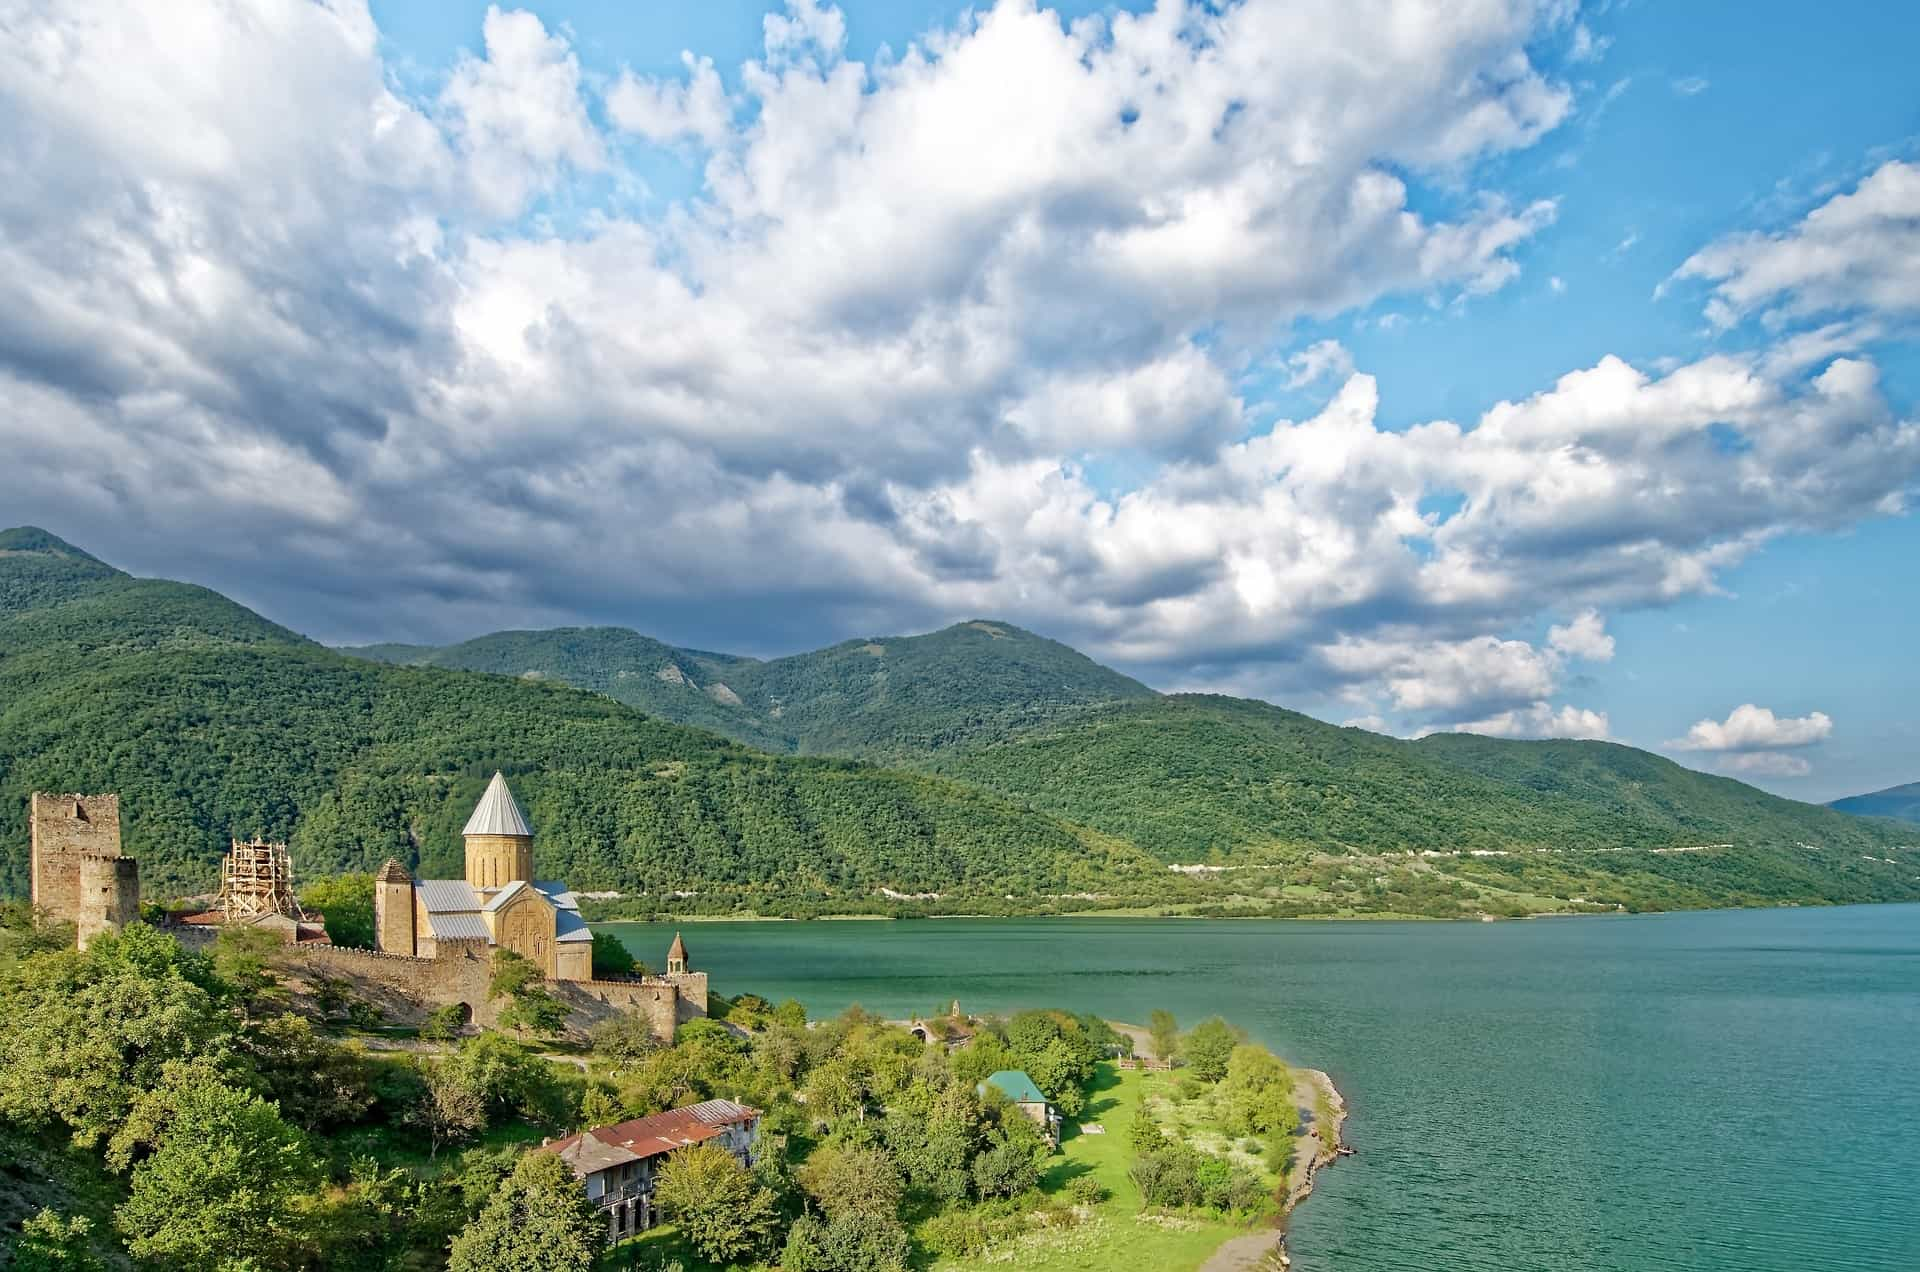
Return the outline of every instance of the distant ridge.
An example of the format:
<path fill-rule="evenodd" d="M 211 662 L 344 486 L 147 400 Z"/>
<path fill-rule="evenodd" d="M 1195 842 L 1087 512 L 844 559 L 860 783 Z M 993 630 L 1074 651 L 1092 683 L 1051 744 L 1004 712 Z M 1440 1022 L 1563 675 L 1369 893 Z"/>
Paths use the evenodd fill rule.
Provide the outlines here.
<path fill-rule="evenodd" d="M 535 827 L 538 866 L 582 886 L 721 912 L 814 913 L 904 904 L 967 913 L 1187 904 L 1218 913 L 1425 915 L 1920 899 L 1920 844 L 1897 824 L 1790 801 L 1617 744 L 1437 736 L 1414 742 L 1332 725 L 1267 703 L 1203 695 L 1163 695 L 1056 642 L 1009 624 L 976 619 L 921 636 L 852 639 L 820 651 L 765 661 L 674 647 L 619 627 L 499 633 L 445 649 L 379 645 L 352 657 L 323 648 L 202 587 L 129 577 L 39 530 L 0 535 L 0 672 L 0 893 L 25 886 L 25 793 L 36 788 L 120 790 L 143 876 L 156 891 L 204 889 L 230 834 L 289 838 L 306 877 L 398 859 L 426 873 L 458 873 L 460 826 L 495 769 L 504 771 Z M 719 721 L 731 736 L 819 757 L 769 754 L 674 720 Z"/>
<path fill-rule="evenodd" d="M 1830 801 L 1828 807 L 1854 815 L 1890 818 L 1920 824 L 1920 781 L 1891 787 L 1880 791 Z"/>

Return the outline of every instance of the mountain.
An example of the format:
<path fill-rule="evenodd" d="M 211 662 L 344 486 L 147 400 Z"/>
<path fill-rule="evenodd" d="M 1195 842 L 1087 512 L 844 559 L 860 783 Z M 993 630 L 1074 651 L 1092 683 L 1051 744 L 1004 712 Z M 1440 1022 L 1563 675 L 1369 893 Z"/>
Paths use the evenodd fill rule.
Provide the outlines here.
<path fill-rule="evenodd" d="M 673 908 L 814 912 L 872 905 L 881 891 L 942 894 L 938 908 L 966 911 L 1130 906 L 1204 913 L 1459 914 L 1920 899 L 1913 835 L 1896 824 L 1796 803 L 1620 745 L 1439 736 L 1412 742 L 1334 726 L 1266 703 L 1199 695 L 1160 695 L 1062 645 L 1006 624 L 977 620 L 924 636 L 871 638 L 768 662 L 665 645 L 621 628 L 506 632 L 442 649 L 395 645 L 331 652 L 202 587 L 134 578 L 41 531 L 10 531 L 0 541 L 0 889 L 25 891 L 25 798 L 31 789 L 120 790 L 129 842 L 153 894 L 208 888 L 229 834 L 289 837 L 303 874 L 371 868 L 391 854 L 432 874 L 458 873 L 461 823 L 494 767 L 505 769 L 539 829 L 538 867 L 583 889 L 674 894 Z M 782 752 L 844 751 L 898 764 L 753 750 L 671 717 L 710 724 Z"/>
<path fill-rule="evenodd" d="M 673 720 L 713 730 L 760 749 L 902 761 L 962 745 L 1005 738 L 1106 704 L 1154 698 L 1154 691 L 1066 646 L 1006 623 L 974 620 L 925 635 L 858 638 L 824 649 L 765 661 L 670 646 L 624 628 L 566 628 L 534 632 L 504 631 L 443 648 L 379 645 L 341 651 L 358 656 L 411 665 L 444 667 L 552 680 L 596 691 Z"/>
<path fill-rule="evenodd" d="M 673 647 L 624 628 L 594 627 L 525 631 L 502 631 L 446 647 L 385 644 L 342 649 L 345 654 L 402 665 L 457 669 L 551 681 L 601 693 L 652 714 L 719 733 L 767 751 L 798 750 L 791 736 L 745 706 L 727 681 L 738 669 L 754 667 L 755 660 Z"/>
<path fill-rule="evenodd" d="M 870 898 L 877 889 L 1024 895 L 1075 891 L 1163 873 L 1132 847 L 934 776 L 885 771 L 849 761 L 768 756 L 579 689 L 524 679 L 382 664 L 331 652 L 201 587 L 131 577 L 42 531 L 21 529 L 0 535 L 0 892 L 26 892 L 28 793 L 35 789 L 120 791 L 127 842 L 152 896 L 210 888 L 229 836 L 259 833 L 290 839 L 298 869 L 308 875 L 375 867 L 390 854 L 436 875 L 459 872 L 460 826 L 494 766 L 506 770 L 536 825 L 538 868 L 582 888 L 690 892 L 747 906 L 775 895 L 787 906 Z"/>
<path fill-rule="evenodd" d="M 1920 823 L 1920 781 L 1889 788 L 1877 792 L 1844 798 L 1830 802 L 1829 807 L 1852 815 L 1890 818 L 1908 822 Z"/>

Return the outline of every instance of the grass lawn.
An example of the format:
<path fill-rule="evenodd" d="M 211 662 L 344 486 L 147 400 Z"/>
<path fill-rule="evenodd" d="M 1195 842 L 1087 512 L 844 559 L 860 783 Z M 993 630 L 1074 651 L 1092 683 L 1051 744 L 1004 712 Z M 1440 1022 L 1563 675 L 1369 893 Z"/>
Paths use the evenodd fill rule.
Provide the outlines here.
<path fill-rule="evenodd" d="M 1063 1136 L 1062 1151 L 1042 1177 L 1042 1189 L 1049 1193 L 1062 1192 L 1073 1178 L 1091 1174 L 1111 1193 L 1087 1221 L 1075 1227 L 1031 1232 L 975 1260 L 943 1260 L 933 1266 L 943 1272 L 990 1267 L 1014 1267 L 1042 1272 L 1128 1268 L 1153 1269 L 1157 1272 L 1188 1272 L 1199 1267 L 1225 1240 L 1246 1230 L 1224 1221 L 1140 1214 L 1140 1194 L 1128 1176 L 1132 1155 L 1130 1130 L 1147 1084 L 1166 1080 L 1163 1074 L 1116 1070 L 1111 1064 L 1100 1065 L 1082 1121 L 1103 1124 L 1106 1134 L 1088 1135 L 1070 1123 Z"/>

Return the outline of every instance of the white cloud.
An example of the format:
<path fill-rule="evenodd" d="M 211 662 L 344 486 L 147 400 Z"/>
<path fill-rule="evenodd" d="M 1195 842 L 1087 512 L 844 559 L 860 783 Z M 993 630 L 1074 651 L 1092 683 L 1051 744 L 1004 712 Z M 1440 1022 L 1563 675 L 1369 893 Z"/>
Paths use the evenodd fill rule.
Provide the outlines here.
<path fill-rule="evenodd" d="M 1556 708 L 1543 700 L 1521 708 L 1510 709 L 1485 719 L 1452 724 L 1436 731 L 1471 733 L 1494 737 L 1605 740 L 1610 737 L 1608 713 L 1566 705 Z"/>
<path fill-rule="evenodd" d="M 1382 426 L 1377 388 L 1332 341 L 1281 357 L 1283 333 L 1384 301 L 1438 314 L 1458 295 L 1500 286 L 1553 208 L 1505 201 L 1475 161 L 1532 143 L 1564 119 L 1570 97 L 1525 51 L 1567 18 L 1562 4 L 1397 2 L 1385 15 L 1334 1 L 1161 8 L 1070 23 L 1011 0 L 873 67 L 850 61 L 838 11 L 803 3 L 769 19 L 763 57 L 724 74 L 693 56 L 683 82 L 615 81 L 607 117 L 639 139 L 709 148 L 699 193 L 644 221 L 601 211 L 559 236 L 516 222 L 475 229 L 469 203 L 502 217 L 635 149 L 597 136 L 569 38 L 525 14 L 490 12 L 484 60 L 464 60 L 431 107 L 397 97 L 368 11 L 358 3 L 147 6 L 80 0 L 25 15 L 0 57 L 0 158 L 15 180 L 0 202 L 0 500 L 111 557 L 211 580 L 322 636 L 452 636 L 538 622 L 619 621 L 757 650 L 999 613 L 1164 678 L 1231 680 L 1249 692 L 1380 700 L 1428 725 L 1459 720 L 1594 732 L 1596 714 L 1549 706 L 1569 662 L 1611 648 L 1599 615 L 1712 591 L 1719 573 L 1780 533 L 1839 529 L 1900 508 L 1920 473 L 1920 429 L 1887 406 L 1868 362 L 1825 349 L 1713 356 L 1655 375 L 1611 356 L 1474 418 Z M 1332 390 L 1306 419 L 1275 419 L 1239 396 L 1248 366 Z"/>
<path fill-rule="evenodd" d="M 1286 364 L 1288 369 L 1287 388 L 1298 389 L 1329 378 L 1344 380 L 1353 373 L 1354 367 L 1351 355 L 1337 339 L 1323 339 L 1288 357 Z"/>
<path fill-rule="evenodd" d="M 1671 83 L 1672 90 L 1678 95 L 1688 97 L 1696 96 L 1706 91 L 1710 86 L 1710 81 L 1704 77 L 1696 76 L 1688 76 L 1674 79 Z"/>
<path fill-rule="evenodd" d="M 727 138 L 734 108 L 712 60 L 683 51 L 682 60 L 689 74 L 685 82 L 672 82 L 635 75 L 631 70 L 624 71 L 606 97 L 608 116 L 618 128 L 656 142 L 670 142 L 687 136 L 714 146 Z"/>
<path fill-rule="evenodd" d="M 1776 752 L 1762 751 L 1728 754 L 1716 757 L 1712 762 L 1714 767 L 1724 772 L 1749 777 L 1801 777 L 1812 773 L 1812 765 L 1804 757 Z"/>
<path fill-rule="evenodd" d="M 441 105 L 455 118 L 454 131 L 472 167 L 473 190 L 483 207 L 495 215 L 509 216 L 556 179 L 563 163 L 588 171 L 604 165 L 603 146 L 582 101 L 580 66 L 565 37 L 549 34 L 537 15 L 524 11 L 505 12 L 490 4 L 483 21 L 484 59 L 465 55 L 455 67 L 441 95 Z"/>
<path fill-rule="evenodd" d="M 1549 645 L 1555 650 L 1569 657 L 1598 662 L 1609 662 L 1615 654 L 1615 640 L 1604 629 L 1604 621 L 1597 610 L 1590 608 L 1577 615 L 1569 624 L 1550 627 L 1548 637 Z"/>
<path fill-rule="evenodd" d="M 1724 722 L 1707 719 L 1695 723 L 1684 737 L 1668 743 L 1673 749 L 1691 751 L 1747 751 L 1805 747 L 1831 736 L 1833 721 L 1824 712 L 1814 711 L 1803 717 L 1777 717 L 1771 709 L 1744 703 L 1732 711 Z"/>
<path fill-rule="evenodd" d="M 1677 279 L 1704 279 L 1714 284 L 1706 312 L 1714 326 L 1725 328 L 1756 312 L 1778 319 L 1833 313 L 1908 315 L 1920 312 L 1920 166 L 1896 160 L 1883 164 L 1852 192 L 1835 195 L 1787 230 L 1773 234 L 1747 233 L 1725 237 L 1690 257 L 1673 276 Z"/>

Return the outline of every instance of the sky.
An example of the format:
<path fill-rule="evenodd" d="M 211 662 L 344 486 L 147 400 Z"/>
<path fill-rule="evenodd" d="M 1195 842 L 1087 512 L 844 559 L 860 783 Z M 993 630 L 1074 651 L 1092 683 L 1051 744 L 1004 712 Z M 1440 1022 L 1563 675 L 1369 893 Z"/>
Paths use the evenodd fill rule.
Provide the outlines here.
<path fill-rule="evenodd" d="M 505 628 L 617 623 L 675 643 L 765 655 L 992 616 L 1056 637 L 1159 688 L 1239 693 L 1390 733 L 1612 738 L 1808 800 L 1920 780 L 1920 675 L 1913 652 L 1920 574 L 1920 94 L 1910 70 L 1920 13 L 1913 5 L 1533 0 L 1302 0 L 1128 5 L 536 3 L 0 1 L 0 524 L 38 524 L 131 571 L 202 582 L 322 641 L 447 641 Z"/>

